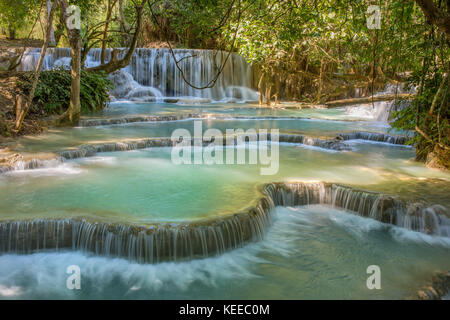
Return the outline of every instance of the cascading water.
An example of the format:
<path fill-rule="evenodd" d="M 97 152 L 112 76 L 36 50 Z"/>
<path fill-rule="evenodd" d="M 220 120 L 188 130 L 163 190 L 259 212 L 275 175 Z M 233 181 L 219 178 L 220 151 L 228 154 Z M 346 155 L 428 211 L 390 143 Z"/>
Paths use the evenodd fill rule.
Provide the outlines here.
<path fill-rule="evenodd" d="M 124 257 L 130 260 L 146 263 L 155 263 L 163 261 L 175 261 L 212 256 L 241 247 L 249 242 L 263 240 L 268 227 L 272 224 L 272 213 L 275 206 L 298 206 L 316 204 L 323 204 L 347 210 L 358 215 L 412 230 L 444 237 L 450 237 L 450 219 L 445 208 L 441 206 L 426 207 L 419 204 L 407 204 L 390 196 L 355 189 L 342 185 L 318 182 L 320 183 L 272 183 L 264 186 L 264 196 L 259 199 L 255 205 L 242 212 L 197 222 L 175 223 L 146 226 L 96 222 L 92 222 L 82 219 L 13 221 L 0 223 L 0 252 L 30 253 L 48 250 L 82 250 L 100 255 Z"/>
<path fill-rule="evenodd" d="M 345 112 L 348 116 L 357 118 L 364 119 L 386 123 L 388 122 L 389 118 L 394 106 L 395 102 L 393 101 L 379 101 L 372 104 L 363 104 L 355 106 L 349 106 L 345 108 Z"/>
<path fill-rule="evenodd" d="M 356 105 L 352 105 L 345 107 L 345 112 L 348 116 L 358 118 L 387 123 L 389 122 L 391 114 L 394 110 L 397 111 L 401 110 L 410 106 L 410 100 L 391 100 L 389 101 L 376 101 L 372 103 Z M 416 92 L 415 88 L 406 89 L 404 83 L 387 83 L 383 91 L 378 92 L 373 96 L 377 96 L 389 94 L 402 94 L 407 93 L 412 94 Z"/>
<path fill-rule="evenodd" d="M 353 132 L 355 133 L 350 133 L 346 134 L 342 133 L 338 134 L 338 137 L 342 138 L 344 140 L 351 140 L 355 139 L 366 140 L 370 141 L 387 143 L 399 145 L 403 145 L 407 142 L 408 138 L 404 136 L 384 134 L 380 133 L 368 132 Z"/>
<path fill-rule="evenodd" d="M 65 220 L 40 220 L 5 222 L 0 223 L 0 253 L 11 252 L 24 254 L 50 250 L 81 250 L 105 256 L 120 257 L 143 263 L 156 263 L 164 261 L 177 261 L 189 259 L 200 258 L 221 254 L 231 249 L 239 248 L 249 242 L 262 240 L 271 222 L 271 212 L 273 208 L 273 203 L 270 198 L 263 197 L 259 200 L 256 206 L 250 208 L 245 212 L 196 223 L 174 223 L 162 225 L 141 226 L 95 222 L 71 219 Z"/>
<path fill-rule="evenodd" d="M 167 97 L 192 97 L 216 101 L 220 100 L 229 101 L 258 101 L 258 93 L 251 89 L 252 77 L 252 69 L 242 56 L 235 53 L 229 54 L 221 51 L 186 49 L 174 49 L 174 55 L 179 67 L 168 49 L 157 49 L 137 48 L 129 65 L 111 75 L 116 87 L 110 92 L 115 98 L 138 101 L 152 101 Z M 50 48 L 47 52 L 44 63 L 44 70 L 62 67 L 67 67 L 70 63 L 70 48 Z M 33 69 L 39 58 L 40 49 L 30 49 L 25 54 L 19 67 L 20 71 L 28 71 Z M 92 49 L 88 54 L 85 65 L 89 67 L 100 65 L 101 49 Z M 107 50 L 107 60 L 110 59 L 111 50 Z M 201 89 L 193 88 L 206 86 L 209 88 Z M 124 54 L 125 50 L 119 52 L 119 57 Z M 215 77 L 220 72 L 219 77 Z"/>
<path fill-rule="evenodd" d="M 352 189 L 353 188 L 337 184 L 321 183 L 293 183 L 289 184 L 270 184 L 266 186 L 266 190 L 271 196 L 275 205 L 289 206 L 293 206 L 315 204 L 325 204 L 350 211 L 364 217 L 368 217 L 386 223 L 416 231 L 446 237 L 450 237 L 450 220 L 448 210 L 442 206 L 438 205 L 427 207 L 418 203 L 409 204 L 389 196 L 378 193 Z"/>

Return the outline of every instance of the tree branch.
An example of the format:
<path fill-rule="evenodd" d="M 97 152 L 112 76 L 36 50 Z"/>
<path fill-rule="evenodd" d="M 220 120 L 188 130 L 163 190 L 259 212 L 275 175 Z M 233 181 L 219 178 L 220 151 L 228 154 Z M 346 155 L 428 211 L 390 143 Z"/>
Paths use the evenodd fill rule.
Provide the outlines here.
<path fill-rule="evenodd" d="M 142 28 L 142 19 L 143 7 L 146 1 L 147 0 L 142 0 L 141 5 L 136 7 L 137 16 L 136 27 L 130 46 L 125 56 L 121 60 L 117 59 L 117 55 L 118 51 L 117 50 L 113 50 L 111 59 L 108 63 L 104 64 L 94 67 L 86 69 L 88 71 L 92 71 L 96 72 L 99 71 L 103 71 L 107 73 L 111 73 L 122 68 L 126 67 L 130 62 L 136 48 L 139 36 L 141 32 Z"/>
<path fill-rule="evenodd" d="M 444 12 L 440 9 L 434 4 L 433 0 L 414 0 L 419 5 L 423 12 L 426 18 L 429 23 L 438 27 L 446 36 L 450 41 L 450 15 Z"/>

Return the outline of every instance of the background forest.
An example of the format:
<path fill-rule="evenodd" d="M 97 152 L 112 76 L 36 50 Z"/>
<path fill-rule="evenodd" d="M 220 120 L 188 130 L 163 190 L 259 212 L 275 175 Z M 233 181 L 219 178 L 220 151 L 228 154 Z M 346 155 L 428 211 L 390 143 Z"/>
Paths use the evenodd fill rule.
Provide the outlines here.
<path fill-rule="evenodd" d="M 333 100 L 353 97 L 356 87 L 362 96 L 369 96 L 389 82 L 405 82 L 407 89 L 414 86 L 416 93 L 411 105 L 394 113 L 394 126 L 415 131 L 417 135 L 412 142 L 417 144 L 417 159 L 426 160 L 429 155 L 436 156 L 445 167 L 449 168 L 449 145 L 450 137 L 448 101 L 449 78 L 450 0 L 387 0 L 383 1 L 355 0 L 322 1 L 304 0 L 103 0 L 74 0 L 62 2 L 79 6 L 81 10 L 81 63 L 90 47 L 109 48 L 126 47 L 132 53 L 135 47 L 193 48 L 238 52 L 255 67 L 254 87 L 260 91 L 260 103 L 270 105 L 281 100 L 293 100 L 318 104 Z M 52 1 L 32 0 L 0 0 L 0 27 L 4 37 L 11 39 L 45 39 L 47 22 L 52 5 Z M 101 86 L 94 92 L 101 92 L 85 110 L 101 107 L 107 98 L 105 91 L 109 84 L 105 76 L 124 65 L 127 60 L 106 63 L 106 52 L 101 66 L 86 71 L 97 73 L 89 79 L 81 73 L 81 81 L 91 81 Z M 69 47 L 73 38 L 66 29 L 62 11 L 55 9 L 48 46 Z M 380 7 L 379 28 L 368 28 L 367 21 L 373 14 L 369 8 L 372 4 Z M 29 86 L 24 85 L 26 94 L 42 94 L 45 81 L 55 81 L 51 76 L 45 76 L 36 90 L 31 90 L 33 77 L 28 77 Z M 13 134 L 20 132 L 20 127 L 13 130 L 3 124 L 3 131 Z M 51 109 L 61 114 L 69 105 L 68 100 L 65 107 Z M 5 69 L 12 69 L 13 60 Z M 65 79 L 67 87 L 70 81 Z"/>

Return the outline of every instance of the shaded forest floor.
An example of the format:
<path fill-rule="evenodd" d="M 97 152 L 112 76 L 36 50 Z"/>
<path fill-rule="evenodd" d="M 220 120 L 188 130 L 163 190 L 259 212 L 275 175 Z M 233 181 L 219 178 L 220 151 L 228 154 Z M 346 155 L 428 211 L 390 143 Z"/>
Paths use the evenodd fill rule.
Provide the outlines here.
<path fill-rule="evenodd" d="M 47 126 L 45 117 L 47 116 L 42 112 L 35 112 L 32 108 L 23 123 L 20 133 L 18 134 L 13 131 L 15 119 L 15 98 L 18 94 L 19 90 L 17 87 L 17 83 L 20 79 L 18 74 L 14 72 L 4 72 L 0 71 L 0 145 L 1 143 L 1 136 L 8 137 L 19 135 L 39 134 L 43 132 Z"/>

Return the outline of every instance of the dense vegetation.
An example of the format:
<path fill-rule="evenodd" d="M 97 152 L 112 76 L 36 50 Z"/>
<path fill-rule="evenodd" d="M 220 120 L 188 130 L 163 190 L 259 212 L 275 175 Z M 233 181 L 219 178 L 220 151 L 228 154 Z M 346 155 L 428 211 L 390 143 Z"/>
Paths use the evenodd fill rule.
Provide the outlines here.
<path fill-rule="evenodd" d="M 66 70 L 60 70 L 44 71 L 40 73 L 39 81 L 36 88 L 33 101 L 33 112 L 43 112 L 47 115 L 60 114 L 67 110 L 70 99 L 70 88 L 71 82 L 70 73 Z M 86 113 L 101 110 L 109 100 L 108 90 L 113 85 L 104 72 L 90 73 L 82 70 L 80 96 L 82 112 Z M 24 94 L 28 93 L 30 84 L 31 73 L 26 73 L 22 75 L 19 83 L 19 87 Z"/>
<path fill-rule="evenodd" d="M 418 95 L 413 99 L 410 107 L 402 109 L 392 115 L 395 119 L 393 126 L 397 128 L 420 131 L 409 143 L 415 144 L 417 152 L 416 157 L 417 159 L 433 165 L 433 167 L 446 168 L 450 168 L 450 155 L 448 147 L 450 144 L 450 111 L 448 107 L 449 103 L 449 84 L 448 77 L 444 80 L 441 72 L 437 71 L 436 75 L 432 77 L 425 77 L 422 81 L 422 74 L 417 72 L 411 75 L 408 79 L 408 86 L 418 87 Z"/>
<path fill-rule="evenodd" d="M 418 87 L 412 106 L 395 114 L 397 127 L 414 130 L 417 134 L 414 141 L 418 147 L 418 158 L 425 161 L 430 153 L 438 153 L 442 164 L 448 167 L 449 138 L 448 109 L 448 75 L 450 68 L 450 0 L 397 0 L 393 1 L 347 0 L 324 1 L 304 0 L 59 0 L 60 5 L 75 4 L 81 8 L 81 29 L 79 34 L 71 34 L 66 28 L 62 11 L 56 10 L 53 24 L 56 46 L 73 46 L 81 38 L 81 62 L 86 56 L 86 52 L 93 47 L 127 47 L 132 52 L 136 46 L 151 46 L 156 42 L 166 42 L 165 46 L 203 48 L 240 52 L 255 67 L 257 76 L 254 86 L 261 92 L 261 102 L 270 105 L 274 100 L 287 99 L 318 103 L 353 96 L 356 88 L 367 96 L 389 81 L 405 81 Z M 42 21 L 48 0 L 0 0 L 0 26 L 6 35 L 25 37 L 29 35 L 44 39 Z M 126 60 L 108 65 L 104 60 L 104 65 L 90 72 L 104 71 L 111 72 L 128 61 Z M 376 4 L 380 9 L 379 28 L 369 28 L 367 22 L 377 22 L 374 12 L 368 8 Z M 64 108 L 67 104 L 56 107 L 60 101 L 51 101 L 48 108 Z M 82 109 L 89 109 L 84 101 Z M 86 77 L 88 73 L 84 72 L 80 78 Z"/>

